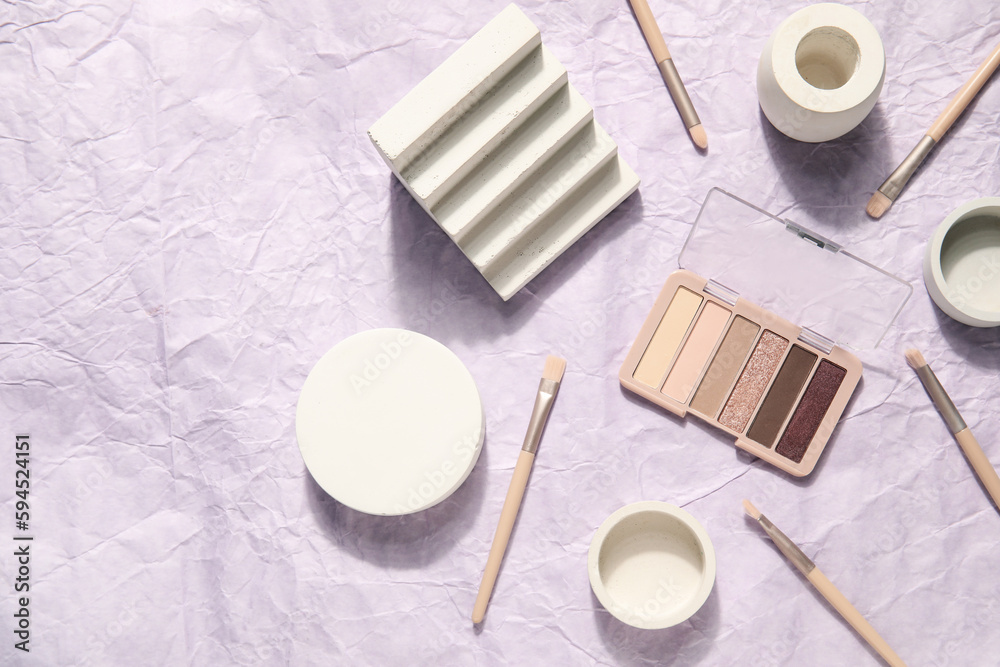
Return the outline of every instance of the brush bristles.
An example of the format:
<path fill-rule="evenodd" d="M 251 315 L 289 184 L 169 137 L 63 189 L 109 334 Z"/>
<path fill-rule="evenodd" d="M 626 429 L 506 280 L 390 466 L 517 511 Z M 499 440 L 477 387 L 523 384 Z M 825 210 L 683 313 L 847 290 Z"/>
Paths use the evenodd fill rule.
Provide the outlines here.
<path fill-rule="evenodd" d="M 927 363 L 921 352 L 915 349 L 910 349 L 905 351 L 905 356 L 908 363 L 912 368 L 917 369 L 921 368 L 927 365 Z"/>
<path fill-rule="evenodd" d="M 546 360 L 545 366 L 543 372 L 543 379 L 550 380 L 556 382 L 561 382 L 566 366 L 566 360 L 562 358 L 553 355 L 549 355 Z"/>
<path fill-rule="evenodd" d="M 707 149 L 708 145 L 707 133 L 701 124 L 697 124 L 688 128 L 691 137 L 693 141 L 700 149 L 705 150 Z"/>
<path fill-rule="evenodd" d="M 761 512 L 748 500 L 744 499 L 742 502 L 745 513 L 755 520 L 759 520 L 761 516 Z"/>
<path fill-rule="evenodd" d="M 879 219 L 888 210 L 892 203 L 890 199 L 880 191 L 876 191 L 869 201 L 866 207 L 867 214 L 875 219 Z"/>

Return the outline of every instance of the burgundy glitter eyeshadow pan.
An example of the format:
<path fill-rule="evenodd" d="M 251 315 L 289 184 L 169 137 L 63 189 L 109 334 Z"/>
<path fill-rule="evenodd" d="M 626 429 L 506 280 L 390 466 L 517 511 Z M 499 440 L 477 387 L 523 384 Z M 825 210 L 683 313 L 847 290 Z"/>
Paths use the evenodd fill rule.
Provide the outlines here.
<path fill-rule="evenodd" d="M 844 369 L 824 360 L 820 364 L 778 444 L 776 452 L 796 462 L 801 461 L 839 390 L 846 374 Z"/>

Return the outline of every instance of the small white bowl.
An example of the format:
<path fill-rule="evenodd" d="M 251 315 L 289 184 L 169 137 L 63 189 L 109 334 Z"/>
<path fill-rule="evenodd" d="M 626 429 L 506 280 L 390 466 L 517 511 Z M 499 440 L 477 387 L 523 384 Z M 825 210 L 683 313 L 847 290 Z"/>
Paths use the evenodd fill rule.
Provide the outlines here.
<path fill-rule="evenodd" d="M 958 207 L 943 221 L 929 241 L 924 263 L 924 279 L 928 293 L 940 309 L 958 322 L 977 327 L 1000 327 L 1000 197 L 989 197 L 971 201 Z"/>
<path fill-rule="evenodd" d="M 714 585 L 716 570 L 715 552 L 708 534 L 692 515 L 676 506 L 663 502 L 645 501 L 628 505 L 616 511 L 601 524 L 591 543 L 588 560 L 589 577 L 593 591 L 604 607 L 614 616 L 625 623 L 642 629 L 659 629 L 674 626 L 688 619 L 704 604 Z"/>

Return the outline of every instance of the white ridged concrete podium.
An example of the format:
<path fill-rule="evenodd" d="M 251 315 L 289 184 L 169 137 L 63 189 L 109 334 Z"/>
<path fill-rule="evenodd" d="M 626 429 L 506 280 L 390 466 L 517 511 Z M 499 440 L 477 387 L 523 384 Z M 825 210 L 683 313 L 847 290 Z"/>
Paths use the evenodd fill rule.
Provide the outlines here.
<path fill-rule="evenodd" d="M 566 70 L 541 42 L 539 30 L 515 5 L 509 5 L 421 82 L 367 131 L 382 157 L 411 194 L 456 243 L 504 300 L 508 299 L 639 187 L 639 178 L 620 157 L 615 143 L 593 118 L 593 110 L 568 82 Z"/>

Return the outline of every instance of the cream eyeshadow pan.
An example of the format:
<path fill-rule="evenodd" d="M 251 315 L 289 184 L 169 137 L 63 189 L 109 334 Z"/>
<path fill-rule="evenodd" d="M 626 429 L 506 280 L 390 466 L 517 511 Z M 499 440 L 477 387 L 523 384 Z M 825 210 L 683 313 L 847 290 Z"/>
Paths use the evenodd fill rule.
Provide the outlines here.
<path fill-rule="evenodd" d="M 710 293 L 707 280 L 683 269 L 670 276 L 624 362 L 619 375 L 622 386 L 683 417 L 688 411 L 737 437 L 736 445 L 799 477 L 812 471 L 861 376 L 861 362 L 853 355 L 838 347 L 822 351 L 798 338 L 803 329 L 741 298 L 732 303 Z"/>
<path fill-rule="evenodd" d="M 635 379 L 648 385 L 658 384 L 673 357 L 704 299 L 690 290 L 682 288 L 677 290 L 659 323 L 634 373 Z"/>

